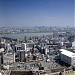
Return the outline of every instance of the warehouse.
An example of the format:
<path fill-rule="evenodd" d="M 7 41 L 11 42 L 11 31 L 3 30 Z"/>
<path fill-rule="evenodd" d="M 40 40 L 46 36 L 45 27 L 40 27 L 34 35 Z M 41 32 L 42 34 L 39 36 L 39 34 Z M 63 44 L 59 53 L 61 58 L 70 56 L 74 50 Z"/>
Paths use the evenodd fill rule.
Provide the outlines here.
<path fill-rule="evenodd" d="M 73 66 L 74 64 L 75 66 L 75 53 L 72 52 L 64 49 L 60 49 L 60 55 L 59 53 L 60 57 L 61 61 L 62 61 L 68 64 Z"/>

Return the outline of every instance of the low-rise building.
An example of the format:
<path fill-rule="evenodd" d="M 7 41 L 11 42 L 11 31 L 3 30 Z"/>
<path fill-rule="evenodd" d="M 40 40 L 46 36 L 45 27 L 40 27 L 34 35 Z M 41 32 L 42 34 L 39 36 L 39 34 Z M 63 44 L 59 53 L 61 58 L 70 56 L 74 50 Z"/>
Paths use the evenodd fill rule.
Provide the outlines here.
<path fill-rule="evenodd" d="M 10 52 L 9 54 L 9 52 L 3 55 L 3 62 L 4 64 L 8 63 L 12 63 L 15 62 L 15 53 Z"/>

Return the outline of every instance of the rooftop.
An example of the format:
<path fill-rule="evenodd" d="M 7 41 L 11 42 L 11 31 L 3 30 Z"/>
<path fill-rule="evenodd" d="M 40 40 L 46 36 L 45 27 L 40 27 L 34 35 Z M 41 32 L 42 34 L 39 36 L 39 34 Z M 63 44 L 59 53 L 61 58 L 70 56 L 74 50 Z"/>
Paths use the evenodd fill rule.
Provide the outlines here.
<path fill-rule="evenodd" d="M 60 49 L 61 53 L 69 57 L 75 57 L 75 53 L 72 52 L 64 49 Z"/>
<path fill-rule="evenodd" d="M 3 52 L 4 50 L 4 48 L 0 48 L 0 52 Z"/>

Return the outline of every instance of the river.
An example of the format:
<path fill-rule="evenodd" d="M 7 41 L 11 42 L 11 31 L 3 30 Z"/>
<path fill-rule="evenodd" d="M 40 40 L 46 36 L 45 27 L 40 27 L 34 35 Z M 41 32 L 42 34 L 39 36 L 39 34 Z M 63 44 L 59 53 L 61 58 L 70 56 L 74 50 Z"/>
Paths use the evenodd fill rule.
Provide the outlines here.
<path fill-rule="evenodd" d="M 11 38 L 23 38 L 24 36 L 28 37 L 37 36 L 49 35 L 53 34 L 51 32 L 49 33 L 26 33 L 14 34 L 0 34 L 0 36 L 3 36 Z"/>

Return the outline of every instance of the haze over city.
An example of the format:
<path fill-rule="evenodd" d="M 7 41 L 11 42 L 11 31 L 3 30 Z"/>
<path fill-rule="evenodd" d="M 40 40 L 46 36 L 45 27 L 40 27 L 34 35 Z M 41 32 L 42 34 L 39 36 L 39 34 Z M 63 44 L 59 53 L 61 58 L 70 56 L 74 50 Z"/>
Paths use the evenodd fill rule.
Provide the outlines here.
<path fill-rule="evenodd" d="M 31 26 L 74 26 L 74 0 L 0 0 L 0 26 L 14 26 L 18 27 Z"/>

